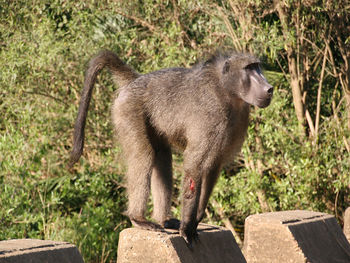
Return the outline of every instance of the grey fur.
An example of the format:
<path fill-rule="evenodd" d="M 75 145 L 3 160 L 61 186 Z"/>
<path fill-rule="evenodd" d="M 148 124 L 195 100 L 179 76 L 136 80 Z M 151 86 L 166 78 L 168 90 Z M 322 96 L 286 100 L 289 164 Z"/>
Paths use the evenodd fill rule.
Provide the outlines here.
<path fill-rule="evenodd" d="M 71 165 L 79 159 L 83 148 L 85 122 L 92 89 L 99 71 L 105 66 L 109 68 L 119 87 L 118 94 L 112 106 L 112 118 L 116 133 L 126 158 L 127 168 L 128 214 L 134 225 L 147 229 L 180 228 L 181 235 L 190 243 L 196 236 L 196 229 L 204 214 L 207 203 L 222 166 L 229 161 L 240 151 L 247 131 L 250 105 L 265 107 L 271 102 L 273 90 L 261 73 L 258 59 L 248 54 L 215 55 L 204 63 L 199 64 L 191 68 L 169 68 L 143 75 L 139 75 L 119 59 L 112 51 L 101 51 L 89 64 L 85 79 L 84 86 L 74 133 L 74 138 Z M 170 218 L 170 212 L 172 188 L 171 147 L 182 149 L 184 156 L 184 175 L 182 195 L 182 222 Z M 154 201 L 154 210 L 153 217 L 158 223 L 148 222 L 144 216 L 151 188 Z"/>

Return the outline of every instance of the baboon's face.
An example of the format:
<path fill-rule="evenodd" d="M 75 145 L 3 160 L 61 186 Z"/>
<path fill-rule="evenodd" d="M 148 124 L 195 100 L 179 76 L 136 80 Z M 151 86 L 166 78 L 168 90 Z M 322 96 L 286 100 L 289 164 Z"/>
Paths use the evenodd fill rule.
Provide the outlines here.
<path fill-rule="evenodd" d="M 240 97 L 241 99 L 250 104 L 257 106 L 261 108 L 267 107 L 270 103 L 272 98 L 273 92 L 273 87 L 267 82 L 266 78 L 262 74 L 260 66 L 258 62 L 249 64 L 239 71 L 239 77 L 235 73 L 231 80 L 234 84 L 235 81 L 237 84 L 237 77 L 239 80 L 237 86 L 233 86 L 235 90 L 234 89 L 234 93 Z M 224 70 L 225 73 L 225 67 Z"/>
<path fill-rule="evenodd" d="M 243 69 L 242 89 L 241 94 L 241 98 L 249 104 L 257 106 L 261 108 L 267 107 L 270 103 L 272 98 L 273 92 L 273 87 L 268 83 L 266 79 L 263 75 L 261 71 L 259 63 L 254 63 L 247 66 Z"/>

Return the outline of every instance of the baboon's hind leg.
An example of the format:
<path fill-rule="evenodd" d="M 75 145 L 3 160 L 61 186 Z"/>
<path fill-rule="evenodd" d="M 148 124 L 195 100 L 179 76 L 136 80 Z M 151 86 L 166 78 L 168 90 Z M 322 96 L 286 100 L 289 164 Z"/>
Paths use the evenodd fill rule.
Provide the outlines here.
<path fill-rule="evenodd" d="M 180 221 L 171 217 L 171 211 L 172 183 L 172 155 L 170 147 L 164 143 L 165 144 L 158 145 L 156 150 L 154 166 L 153 168 L 151 185 L 154 208 L 153 211 L 153 217 L 159 224 L 165 228 L 175 229 L 179 229 Z"/>
<path fill-rule="evenodd" d="M 160 225 L 146 220 L 145 215 L 147 208 L 147 203 L 150 193 L 150 187 L 152 171 L 154 163 L 154 150 L 147 135 L 145 121 L 139 116 L 129 112 L 123 113 L 114 118 L 118 136 L 126 159 L 127 168 L 127 172 L 126 176 L 127 180 L 128 208 L 127 213 L 133 225 L 144 229 L 153 230 L 158 230 L 163 228 Z"/>

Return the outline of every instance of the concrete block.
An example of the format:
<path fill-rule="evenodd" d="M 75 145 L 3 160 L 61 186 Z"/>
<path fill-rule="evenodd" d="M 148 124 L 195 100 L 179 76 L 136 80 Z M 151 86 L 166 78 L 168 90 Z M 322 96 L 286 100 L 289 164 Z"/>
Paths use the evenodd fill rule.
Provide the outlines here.
<path fill-rule="evenodd" d="M 73 245 L 66 242 L 60 242 L 44 240 L 28 239 L 14 239 L 12 240 L 0 241 L 0 263 L 21 263 L 19 262 L 33 263 L 83 263 L 83 260 L 77 248 Z"/>
<path fill-rule="evenodd" d="M 349 207 L 345 210 L 344 219 L 344 233 L 348 241 L 350 242 L 350 207 Z"/>
<path fill-rule="evenodd" d="M 245 224 L 244 254 L 248 263 L 253 262 L 296 262 L 294 263 L 305 262 L 330 263 L 337 262 L 350 262 L 350 246 L 334 217 L 324 213 L 296 210 L 298 211 L 289 211 L 259 214 L 250 216 L 246 219 Z"/>
<path fill-rule="evenodd" d="M 182 237 L 179 235 L 178 231 L 166 230 L 166 232 L 157 232 L 144 230 L 136 228 L 129 228 L 124 230 L 120 233 L 118 249 L 118 263 L 142 263 L 165 263 L 163 262 L 172 263 L 204 263 L 231 262 L 238 263 L 246 261 L 231 232 L 224 228 L 204 224 L 200 224 L 198 229 L 199 241 L 193 243 L 193 249 L 189 248 Z"/>

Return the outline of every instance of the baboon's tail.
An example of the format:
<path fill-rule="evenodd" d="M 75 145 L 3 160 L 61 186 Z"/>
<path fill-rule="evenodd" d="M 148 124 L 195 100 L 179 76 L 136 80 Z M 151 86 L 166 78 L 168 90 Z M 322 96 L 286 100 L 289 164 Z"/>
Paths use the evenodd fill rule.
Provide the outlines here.
<path fill-rule="evenodd" d="M 85 76 L 84 86 L 82 91 L 78 113 L 74 129 L 73 148 L 71 153 L 69 165 L 71 167 L 74 163 L 78 161 L 83 152 L 84 140 L 84 130 L 86 122 L 87 113 L 92 94 L 92 90 L 96 80 L 97 76 L 101 70 L 105 67 L 109 69 L 118 85 L 123 86 L 129 84 L 140 75 L 130 67 L 123 62 L 115 53 L 105 50 L 107 51 L 102 51 L 90 60 Z"/>

